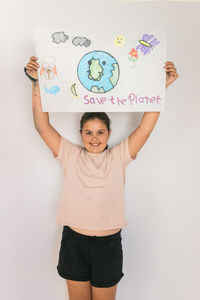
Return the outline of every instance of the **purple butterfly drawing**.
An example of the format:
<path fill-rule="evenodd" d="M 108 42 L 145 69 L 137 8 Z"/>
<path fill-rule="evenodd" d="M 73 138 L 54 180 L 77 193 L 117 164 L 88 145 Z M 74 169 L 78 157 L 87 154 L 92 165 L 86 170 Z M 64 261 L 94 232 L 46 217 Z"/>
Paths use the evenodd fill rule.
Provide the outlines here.
<path fill-rule="evenodd" d="M 156 37 L 155 39 L 153 35 L 144 34 L 142 37 L 141 41 L 140 39 L 139 42 L 140 43 L 136 48 L 136 49 L 142 51 L 144 55 L 152 53 L 151 52 L 151 51 L 153 48 L 154 47 L 160 43 L 160 41 L 158 41 Z"/>

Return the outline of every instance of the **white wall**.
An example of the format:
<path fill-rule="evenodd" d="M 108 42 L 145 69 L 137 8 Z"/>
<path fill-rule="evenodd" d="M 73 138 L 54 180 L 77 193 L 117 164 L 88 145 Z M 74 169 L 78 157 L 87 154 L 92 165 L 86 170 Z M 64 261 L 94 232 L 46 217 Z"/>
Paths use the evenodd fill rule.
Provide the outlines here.
<path fill-rule="evenodd" d="M 200 62 L 199 58 L 200 48 L 200 21 L 199 17 L 200 3 L 122 3 L 119 11 L 115 12 L 115 4 L 120 1 L 77 0 L 69 1 L 28 1 L 24 0 L 12 1 L 7 0 L 2 4 L 0 13 L 1 37 L 1 108 L 0 112 L 1 138 L 1 181 L 0 235 L 1 239 L 0 272 L 0 297 L 5 300 L 68 299 L 65 280 L 58 276 L 56 269 L 62 228 L 55 223 L 56 215 L 61 194 L 63 181 L 63 175 L 61 167 L 34 129 L 31 102 L 31 85 L 23 72 L 23 68 L 31 55 L 35 55 L 34 44 L 34 26 L 68 25 L 76 21 L 77 27 L 89 22 L 98 28 L 108 23 L 115 28 L 123 28 L 123 24 L 134 27 L 141 26 L 153 26 L 167 31 L 168 43 L 168 59 L 175 63 L 179 74 L 178 80 L 168 88 L 166 110 L 160 117 L 150 138 L 135 160 L 127 167 L 126 198 L 126 214 L 129 225 L 122 230 L 122 239 L 124 255 L 124 277 L 119 284 L 116 299 L 137 300 L 196 300 L 200 298 L 199 286 L 200 252 L 199 183 L 199 157 L 200 149 L 199 134 L 200 126 L 199 115 L 200 111 L 199 96 Z M 134 130 L 143 115 L 139 113 L 108 113 L 112 120 L 112 135 L 110 141 L 110 146 L 120 141 Z M 50 117 L 52 125 L 65 137 L 76 143 L 82 143 L 78 132 L 81 113 L 51 113 Z"/>

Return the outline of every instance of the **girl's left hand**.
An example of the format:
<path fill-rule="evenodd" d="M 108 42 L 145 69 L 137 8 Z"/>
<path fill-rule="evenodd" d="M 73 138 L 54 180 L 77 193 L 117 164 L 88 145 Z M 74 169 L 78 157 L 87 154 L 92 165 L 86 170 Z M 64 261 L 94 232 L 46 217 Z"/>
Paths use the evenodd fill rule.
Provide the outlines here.
<path fill-rule="evenodd" d="M 174 62 L 168 61 L 165 64 L 164 69 L 165 67 L 166 73 L 166 87 L 167 87 L 177 79 L 178 77 L 177 71 L 173 63 Z"/>

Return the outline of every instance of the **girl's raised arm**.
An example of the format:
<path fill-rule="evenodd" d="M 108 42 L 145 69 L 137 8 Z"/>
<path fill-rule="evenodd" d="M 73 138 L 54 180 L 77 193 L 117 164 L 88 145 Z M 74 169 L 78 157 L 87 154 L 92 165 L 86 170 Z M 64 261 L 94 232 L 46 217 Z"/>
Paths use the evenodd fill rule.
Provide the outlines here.
<path fill-rule="evenodd" d="M 145 143 L 150 135 L 159 117 L 160 113 L 161 112 L 145 112 L 143 115 L 140 125 L 129 135 L 129 151 L 132 158 L 132 159 L 136 159 L 138 153 Z M 166 88 L 173 82 L 177 79 L 178 75 L 176 71 L 177 71 L 173 63 L 169 61 L 168 60 L 165 64 L 164 68 L 166 69 Z"/>
<path fill-rule="evenodd" d="M 129 151 L 132 158 L 132 159 L 136 159 L 137 155 L 137 154 L 139 151 L 143 146 L 147 140 L 151 133 L 157 121 L 160 114 L 160 112 L 145 112 L 143 115 L 143 117 L 140 124 L 129 136 Z"/>
<path fill-rule="evenodd" d="M 42 108 L 41 101 L 39 86 L 37 69 L 39 68 L 39 64 L 36 62 L 37 58 L 37 57 L 32 56 L 30 60 L 25 67 L 27 73 L 30 79 L 32 79 L 32 106 L 34 122 L 35 127 L 38 132 L 43 140 L 52 151 L 54 155 L 55 156 L 59 155 L 58 154 L 61 138 L 61 136 L 52 126 L 49 122 L 49 116 L 48 112 L 42 112 Z"/>

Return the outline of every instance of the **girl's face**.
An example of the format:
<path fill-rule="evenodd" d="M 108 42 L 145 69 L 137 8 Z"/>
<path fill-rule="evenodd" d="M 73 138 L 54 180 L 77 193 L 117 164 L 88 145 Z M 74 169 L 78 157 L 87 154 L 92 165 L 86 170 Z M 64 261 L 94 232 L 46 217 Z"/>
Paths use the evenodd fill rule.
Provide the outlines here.
<path fill-rule="evenodd" d="M 88 152 L 95 153 L 99 153 L 103 151 L 107 145 L 111 132 L 111 129 L 108 133 L 108 130 L 105 123 L 102 121 L 98 119 L 92 119 L 94 120 L 89 120 L 85 122 L 83 126 L 81 135 L 84 146 Z"/>

